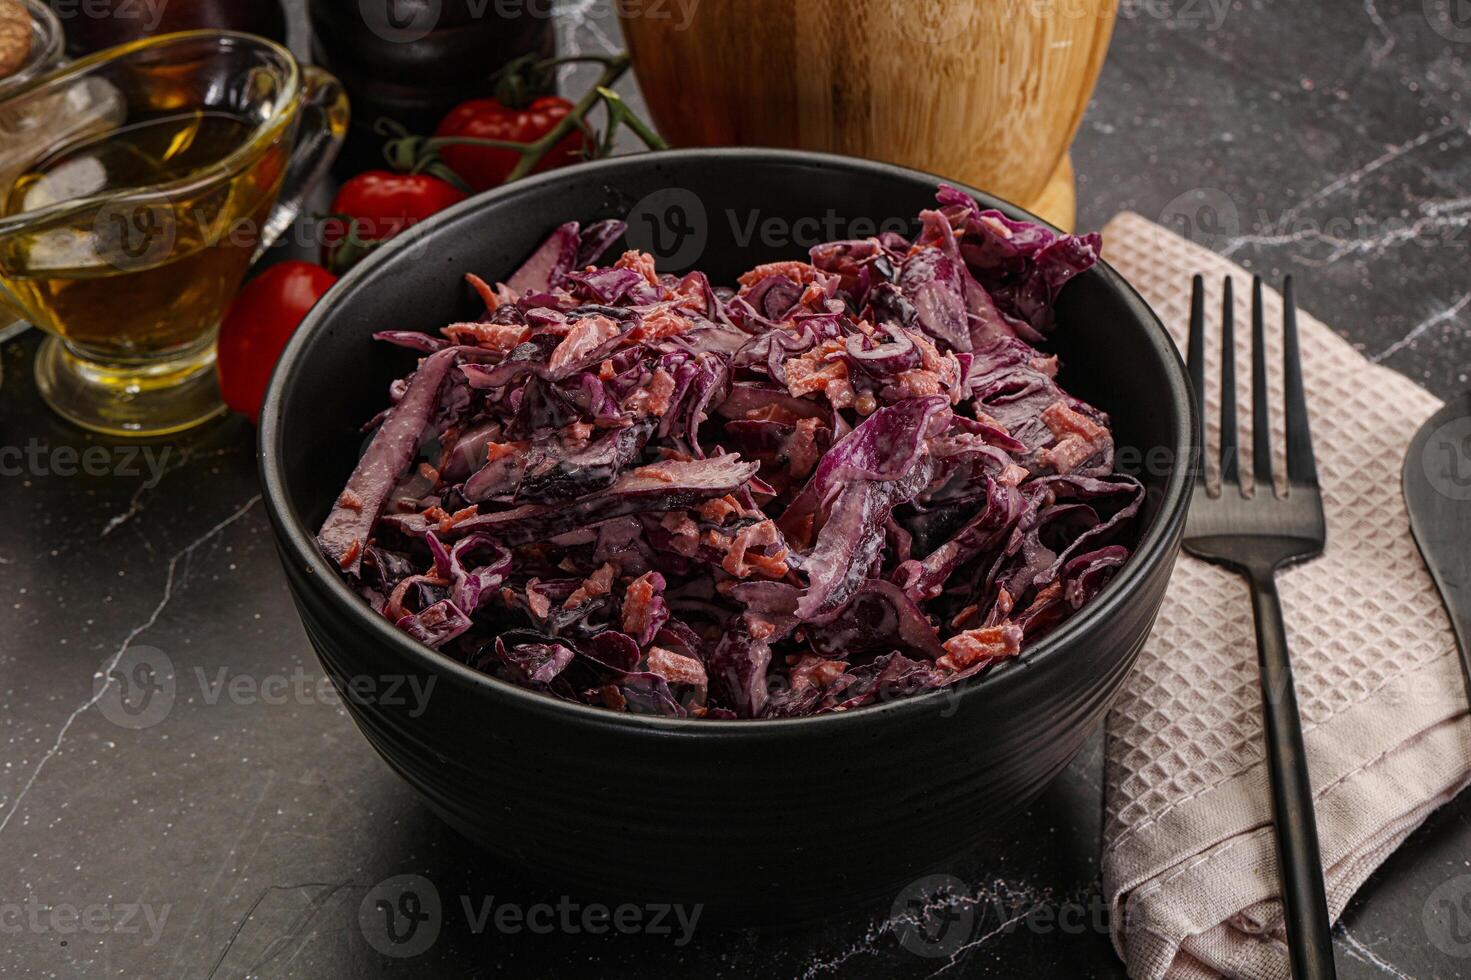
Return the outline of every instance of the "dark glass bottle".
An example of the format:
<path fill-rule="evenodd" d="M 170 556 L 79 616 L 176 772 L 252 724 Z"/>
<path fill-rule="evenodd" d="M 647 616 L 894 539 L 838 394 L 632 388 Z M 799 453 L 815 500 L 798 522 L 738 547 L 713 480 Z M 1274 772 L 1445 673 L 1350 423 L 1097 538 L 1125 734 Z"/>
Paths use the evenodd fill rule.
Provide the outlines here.
<path fill-rule="evenodd" d="M 280 0 L 167 0 L 161 3 L 143 3 L 138 0 L 88 0 L 84 4 L 68 0 L 48 0 L 64 26 L 68 54 L 74 57 L 144 37 L 194 29 L 216 29 L 245 31 L 285 43 L 287 32 L 285 15 Z"/>
<path fill-rule="evenodd" d="M 444 114 L 464 99 L 491 95 L 490 77 L 507 62 L 526 53 L 549 58 L 555 53 L 555 35 L 550 2 L 488 3 L 483 0 L 309 0 L 313 60 L 338 76 L 352 99 L 352 127 L 336 169 L 342 175 L 383 165 L 383 137 L 373 131 L 378 119 L 390 119 L 415 133 L 430 134 Z"/>

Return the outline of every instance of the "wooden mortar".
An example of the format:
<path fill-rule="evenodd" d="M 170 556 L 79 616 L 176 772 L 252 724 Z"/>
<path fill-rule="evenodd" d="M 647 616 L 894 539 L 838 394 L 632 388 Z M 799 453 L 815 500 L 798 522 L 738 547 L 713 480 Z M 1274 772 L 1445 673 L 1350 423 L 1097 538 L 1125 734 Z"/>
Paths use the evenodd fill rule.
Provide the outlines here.
<path fill-rule="evenodd" d="M 1015 202 L 1071 231 L 1075 216 L 1075 184 L 1068 151 L 1104 60 L 1118 0 L 626 0 L 617 7 L 639 82 L 655 123 L 674 146 L 762 145 L 830 151 L 898 163 L 973 185 Z"/>

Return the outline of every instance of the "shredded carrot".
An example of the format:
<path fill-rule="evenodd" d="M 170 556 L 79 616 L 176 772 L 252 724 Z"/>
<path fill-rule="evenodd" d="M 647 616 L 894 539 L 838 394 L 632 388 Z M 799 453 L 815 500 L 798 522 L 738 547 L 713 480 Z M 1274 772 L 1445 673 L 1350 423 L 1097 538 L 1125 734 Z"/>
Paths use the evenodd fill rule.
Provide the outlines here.
<path fill-rule="evenodd" d="M 653 572 L 647 572 L 628 584 L 625 594 L 622 610 L 622 626 L 625 633 L 635 637 L 642 635 L 652 623 L 653 607 L 656 590 L 653 584 Z"/>
<path fill-rule="evenodd" d="M 744 287 L 751 287 L 772 275 L 783 276 L 803 285 L 813 282 L 818 274 L 818 270 L 809 263 L 794 261 L 778 261 L 757 266 L 738 277 L 739 284 Z"/>
<path fill-rule="evenodd" d="M 845 673 L 848 665 L 841 661 L 827 659 L 811 654 L 804 654 L 799 656 L 787 658 L 791 664 L 789 675 L 793 691 L 799 691 L 814 687 L 824 690 Z"/>
<path fill-rule="evenodd" d="M 621 269 L 631 269 L 640 273 L 651 286 L 659 286 L 659 281 L 654 258 L 646 253 L 636 250 L 628 250 L 614 263 L 615 267 Z"/>
<path fill-rule="evenodd" d="M 442 333 L 454 343 L 469 346 L 477 346 L 491 351 L 508 352 L 523 342 L 530 332 L 528 327 L 513 324 L 471 323 L 454 323 L 442 329 Z"/>
<path fill-rule="evenodd" d="M 664 678 L 667 682 L 688 684 L 703 688 L 707 683 L 707 675 L 704 667 L 698 660 L 652 645 L 647 652 L 647 662 L 648 670 Z"/>
<path fill-rule="evenodd" d="M 744 508 L 734 496 L 730 495 L 705 501 L 696 507 L 696 511 L 703 519 L 715 523 L 723 523 L 726 517 L 733 514 L 739 516 L 744 512 Z"/>
<path fill-rule="evenodd" d="M 645 315 L 639 324 L 629 331 L 628 338 L 629 342 L 646 342 L 683 334 L 694 326 L 693 321 L 666 307 L 661 307 Z"/>
<path fill-rule="evenodd" d="M 985 660 L 1000 659 L 1016 655 L 1020 649 L 1020 630 L 1013 626 L 1001 625 L 964 631 L 945 641 L 943 647 L 948 652 L 936 661 L 937 665 L 946 669 L 957 671 L 966 669 Z"/>
<path fill-rule="evenodd" d="M 1061 400 L 1050 405 L 1042 411 L 1041 418 L 1058 440 L 1055 444 L 1038 452 L 1038 460 L 1061 474 L 1067 473 L 1108 446 L 1111 437 L 1107 428 L 1071 409 Z"/>

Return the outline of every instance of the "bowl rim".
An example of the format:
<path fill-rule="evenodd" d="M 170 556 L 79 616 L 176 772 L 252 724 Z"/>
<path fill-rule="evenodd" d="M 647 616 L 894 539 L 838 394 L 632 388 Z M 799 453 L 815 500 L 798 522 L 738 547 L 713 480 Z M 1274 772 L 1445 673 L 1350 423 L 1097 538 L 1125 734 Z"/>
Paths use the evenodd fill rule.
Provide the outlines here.
<path fill-rule="evenodd" d="M 425 238 L 486 208 L 530 191 L 570 179 L 615 182 L 620 175 L 669 161 L 744 161 L 753 166 L 771 162 L 843 170 L 909 182 L 946 183 L 1011 216 L 1059 229 L 1018 206 L 961 183 L 910 168 L 859 158 L 810 151 L 751 147 L 719 147 L 648 152 L 585 163 L 531 177 L 476 196 L 440 212 L 374 252 L 352 269 L 318 302 L 292 336 L 273 370 L 263 403 L 257 447 L 263 498 L 282 558 L 304 573 L 302 588 L 313 590 L 322 601 L 338 605 L 372 638 L 389 648 L 409 667 L 423 669 L 527 711 L 628 736 L 645 734 L 663 738 L 693 734 L 716 738 L 799 735 L 803 732 L 838 734 L 844 726 L 882 722 L 946 707 L 955 712 L 979 691 L 1000 691 L 1023 682 L 1027 672 L 1062 655 L 1080 637 L 1132 600 L 1156 564 L 1167 559 L 1185 519 L 1197 449 L 1195 445 L 1196 411 L 1180 352 L 1156 314 L 1123 277 L 1102 259 L 1086 275 L 1101 275 L 1137 317 L 1165 366 L 1168 398 L 1180 408 L 1174 448 L 1175 458 L 1188 462 L 1169 473 L 1158 514 L 1119 573 L 1083 609 L 1019 658 L 968 682 L 845 711 L 792 718 L 718 720 L 636 715 L 566 701 L 520 687 L 476 670 L 409 637 L 370 609 L 315 547 L 315 535 L 294 513 L 279 462 L 284 432 L 280 407 L 288 389 L 298 381 L 300 364 L 310 340 L 348 296 L 402 251 L 424 246 Z"/>

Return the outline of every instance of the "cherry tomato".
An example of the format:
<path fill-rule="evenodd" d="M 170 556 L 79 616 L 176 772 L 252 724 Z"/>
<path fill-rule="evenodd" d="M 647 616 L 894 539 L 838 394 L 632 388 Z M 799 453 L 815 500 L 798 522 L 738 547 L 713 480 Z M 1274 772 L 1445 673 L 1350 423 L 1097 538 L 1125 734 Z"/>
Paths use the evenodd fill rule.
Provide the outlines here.
<path fill-rule="evenodd" d="M 265 389 L 272 370 L 288 340 L 307 313 L 337 280 L 337 276 L 320 266 L 305 261 L 288 261 L 271 266 L 243 286 L 230 307 L 222 324 L 218 340 L 217 370 L 222 394 L 227 405 L 257 423 Z"/>
<path fill-rule="evenodd" d="M 572 102 L 557 96 L 544 96 L 533 100 L 525 109 L 511 109 L 494 99 L 484 98 L 466 101 L 450 111 L 436 129 L 435 138 L 465 137 L 531 143 L 550 132 L 573 108 Z M 442 160 L 477 192 L 500 186 L 521 159 L 513 150 L 486 147 L 445 145 L 438 151 Z M 531 172 L 542 172 L 575 163 L 583 158 L 585 133 L 578 127 L 556 143 Z"/>
<path fill-rule="evenodd" d="M 398 173 L 385 170 L 372 170 L 354 176 L 343 184 L 333 201 L 331 210 L 343 219 L 355 219 L 357 239 L 364 242 L 384 241 L 440 211 L 466 199 L 467 195 L 447 182 L 428 174 Z M 347 231 L 347 221 L 334 219 L 327 223 L 323 244 L 323 262 L 330 267 Z"/>

